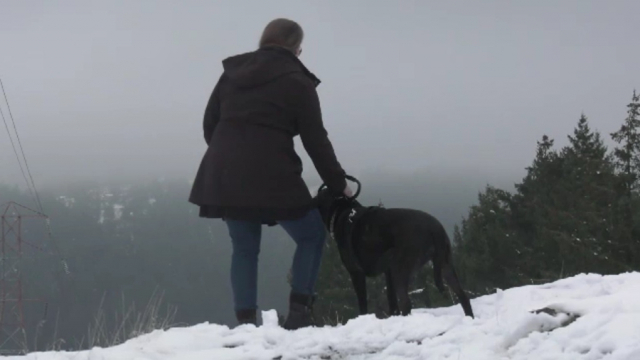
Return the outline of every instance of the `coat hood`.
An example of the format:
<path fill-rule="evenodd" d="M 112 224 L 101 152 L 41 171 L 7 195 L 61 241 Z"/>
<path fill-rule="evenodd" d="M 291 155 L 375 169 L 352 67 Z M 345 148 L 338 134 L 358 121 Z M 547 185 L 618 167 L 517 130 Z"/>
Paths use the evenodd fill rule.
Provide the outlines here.
<path fill-rule="evenodd" d="M 286 75 L 299 72 L 304 73 L 317 87 L 320 83 L 320 80 L 306 68 L 302 62 L 293 54 L 289 51 L 285 49 L 276 47 L 264 47 L 259 50 L 230 57 L 225 59 L 222 63 L 227 79 L 232 83 L 242 88 L 250 88 L 259 86 Z"/>

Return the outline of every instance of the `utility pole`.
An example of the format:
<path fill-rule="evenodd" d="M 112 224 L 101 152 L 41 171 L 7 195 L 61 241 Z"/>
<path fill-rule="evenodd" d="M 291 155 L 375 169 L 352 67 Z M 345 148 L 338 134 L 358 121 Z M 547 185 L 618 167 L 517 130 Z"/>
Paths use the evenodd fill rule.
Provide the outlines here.
<path fill-rule="evenodd" d="M 37 218 L 46 219 L 46 215 L 23 206 L 14 202 L 10 202 L 0 209 L 1 213 L 0 264 L 0 355 L 19 354 L 24 354 L 28 348 L 26 332 L 27 323 L 25 319 L 25 304 L 31 302 L 42 302 L 42 299 L 27 298 L 23 292 L 24 281 L 22 273 L 23 259 L 27 257 L 30 251 L 43 252 L 43 247 L 25 239 L 23 232 L 23 224 L 25 220 Z"/>

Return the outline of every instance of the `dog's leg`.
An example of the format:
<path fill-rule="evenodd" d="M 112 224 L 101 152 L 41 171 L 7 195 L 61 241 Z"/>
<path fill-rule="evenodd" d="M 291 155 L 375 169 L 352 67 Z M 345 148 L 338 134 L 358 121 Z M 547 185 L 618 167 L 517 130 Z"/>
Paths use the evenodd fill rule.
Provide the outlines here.
<path fill-rule="evenodd" d="M 396 294 L 396 290 L 393 279 L 392 274 L 389 268 L 385 273 L 387 288 L 387 295 L 389 308 L 389 312 L 390 316 L 394 316 L 399 315 L 398 303 Z"/>
<path fill-rule="evenodd" d="M 410 315 L 412 304 L 408 293 L 412 266 L 412 261 L 399 261 L 396 265 L 392 267 L 391 272 L 392 279 L 395 287 L 400 313 L 404 316 Z"/>
<path fill-rule="evenodd" d="M 352 283 L 357 297 L 360 315 L 368 314 L 367 298 L 366 283 L 366 276 L 362 273 L 354 272 L 350 272 Z"/>
<path fill-rule="evenodd" d="M 466 316 L 474 317 L 469 298 L 462 288 L 458 277 L 452 264 L 448 263 L 444 263 L 442 268 L 442 272 L 444 279 L 449 287 L 453 290 L 461 304 L 461 305 Z"/>

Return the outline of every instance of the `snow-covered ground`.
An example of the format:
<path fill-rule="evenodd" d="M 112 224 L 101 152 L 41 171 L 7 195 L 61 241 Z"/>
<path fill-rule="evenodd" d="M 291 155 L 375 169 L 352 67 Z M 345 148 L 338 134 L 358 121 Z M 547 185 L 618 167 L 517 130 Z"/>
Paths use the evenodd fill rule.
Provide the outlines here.
<path fill-rule="evenodd" d="M 155 332 L 129 341 L 117 347 L 72 353 L 35 353 L 28 355 L 25 359 L 54 360 L 111 359 L 115 360 L 170 359 L 192 360 L 247 359 L 447 359 L 461 360 L 536 359 L 640 360 L 640 273 L 629 273 L 614 276 L 582 275 L 548 284 L 510 289 L 472 300 L 476 319 L 465 318 L 459 306 L 426 310 L 416 309 L 411 316 L 379 320 L 372 315 L 357 318 L 340 327 L 304 329 L 290 332 L 278 327 L 275 312 L 263 312 L 266 323 L 263 327 L 243 326 L 233 329 L 221 325 L 207 324 Z M 543 308 L 554 310 L 535 314 L 534 310 Z"/>

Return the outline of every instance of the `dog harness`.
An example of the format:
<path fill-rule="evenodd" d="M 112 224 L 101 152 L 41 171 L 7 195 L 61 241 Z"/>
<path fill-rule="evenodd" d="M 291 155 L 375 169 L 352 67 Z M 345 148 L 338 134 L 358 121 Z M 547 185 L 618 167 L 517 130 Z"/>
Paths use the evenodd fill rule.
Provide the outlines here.
<path fill-rule="evenodd" d="M 367 214 L 373 211 L 381 208 L 381 206 L 373 207 L 351 207 L 342 211 L 338 208 L 332 215 L 330 222 L 330 235 L 338 245 L 345 266 L 348 270 L 363 273 L 365 272 L 360 262 L 356 252 L 354 235 L 359 225 L 359 221 Z M 336 224 L 341 220 L 341 228 L 339 232 L 340 238 L 337 238 L 335 232 Z"/>

